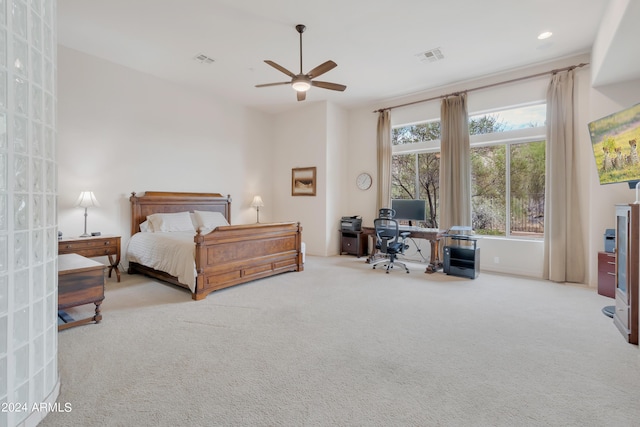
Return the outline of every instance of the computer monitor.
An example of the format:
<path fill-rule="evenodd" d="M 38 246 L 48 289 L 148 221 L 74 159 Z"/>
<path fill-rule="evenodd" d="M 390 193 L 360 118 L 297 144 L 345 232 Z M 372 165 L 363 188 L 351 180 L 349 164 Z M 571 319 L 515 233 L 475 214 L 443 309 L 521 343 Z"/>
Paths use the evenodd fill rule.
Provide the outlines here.
<path fill-rule="evenodd" d="M 413 221 L 426 221 L 426 200 L 404 199 L 392 199 L 391 204 L 391 208 L 396 212 L 394 218 L 398 220 L 409 220 L 411 225 Z"/>

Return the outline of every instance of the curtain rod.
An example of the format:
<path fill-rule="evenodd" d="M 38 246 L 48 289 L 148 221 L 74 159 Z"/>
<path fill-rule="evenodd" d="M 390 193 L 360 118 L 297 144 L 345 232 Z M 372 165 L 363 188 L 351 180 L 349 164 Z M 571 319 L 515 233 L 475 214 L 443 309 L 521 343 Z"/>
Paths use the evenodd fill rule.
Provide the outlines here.
<path fill-rule="evenodd" d="M 449 97 L 450 96 L 456 96 L 462 93 L 475 91 L 489 88 L 501 85 L 538 77 L 550 74 L 555 74 L 559 72 L 571 70 L 588 65 L 590 63 L 580 63 L 580 64 L 552 70 L 531 75 L 512 79 L 509 80 L 468 89 L 429 98 L 406 103 L 374 110 L 373 113 L 378 113 L 384 111 L 430 101 Z"/>

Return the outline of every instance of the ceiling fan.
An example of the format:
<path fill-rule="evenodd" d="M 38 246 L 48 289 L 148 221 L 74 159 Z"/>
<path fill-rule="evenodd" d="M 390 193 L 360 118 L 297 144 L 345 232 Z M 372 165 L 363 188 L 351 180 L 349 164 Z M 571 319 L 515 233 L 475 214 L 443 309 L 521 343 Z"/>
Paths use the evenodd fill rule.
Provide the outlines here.
<path fill-rule="evenodd" d="M 297 93 L 297 101 L 304 101 L 306 97 L 306 92 L 312 86 L 338 91 L 344 91 L 347 86 L 339 84 L 314 80 L 313 79 L 329 71 L 338 65 L 331 60 L 327 61 L 304 74 L 302 70 L 302 34 L 306 29 L 305 25 L 300 24 L 295 27 L 300 36 L 300 71 L 297 75 L 278 64 L 270 60 L 265 60 L 264 62 L 280 71 L 290 77 L 291 81 L 255 85 L 257 87 L 264 87 L 290 84 Z"/>

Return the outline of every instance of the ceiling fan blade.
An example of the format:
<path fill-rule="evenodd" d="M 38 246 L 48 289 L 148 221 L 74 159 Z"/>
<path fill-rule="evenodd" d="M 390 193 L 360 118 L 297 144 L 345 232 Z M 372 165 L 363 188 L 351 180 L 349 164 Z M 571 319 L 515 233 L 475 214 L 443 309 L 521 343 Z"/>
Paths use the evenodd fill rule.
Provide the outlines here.
<path fill-rule="evenodd" d="M 255 85 L 255 87 L 264 87 L 275 86 L 280 85 L 291 84 L 291 82 L 277 82 L 279 83 L 275 83 L 263 84 Z"/>
<path fill-rule="evenodd" d="M 333 61 L 329 60 L 313 69 L 308 73 L 307 74 L 310 78 L 314 78 L 319 76 L 329 71 L 337 66 L 337 64 Z"/>
<path fill-rule="evenodd" d="M 269 60 L 265 60 L 264 62 L 273 67 L 292 78 L 296 77 L 296 75 L 290 71 L 285 68 L 274 62 Z"/>
<path fill-rule="evenodd" d="M 321 81 L 312 81 L 310 85 L 326 89 L 338 91 L 343 91 L 345 90 L 347 86 L 339 84 Z"/>
<path fill-rule="evenodd" d="M 297 92 L 297 100 L 300 101 L 304 101 L 306 98 L 306 92 L 304 91 L 301 91 Z"/>

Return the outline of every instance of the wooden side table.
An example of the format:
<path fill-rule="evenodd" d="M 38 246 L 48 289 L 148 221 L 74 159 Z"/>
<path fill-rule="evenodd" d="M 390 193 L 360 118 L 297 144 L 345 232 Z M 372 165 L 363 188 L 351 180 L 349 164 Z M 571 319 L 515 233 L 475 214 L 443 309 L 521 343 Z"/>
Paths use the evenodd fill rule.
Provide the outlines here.
<path fill-rule="evenodd" d="M 58 246 L 58 255 L 74 253 L 89 258 L 107 256 L 110 264 L 108 267 L 109 269 L 108 276 L 110 279 L 112 271 L 116 270 L 117 282 L 120 282 L 120 272 L 118 268 L 121 256 L 121 237 L 113 235 L 102 235 L 104 236 L 78 237 L 60 239 Z"/>
<path fill-rule="evenodd" d="M 75 326 L 92 322 L 100 323 L 102 317 L 99 307 L 104 299 L 104 285 L 105 279 L 104 275 L 105 265 L 76 254 L 64 254 L 58 256 L 58 315 L 65 323 L 58 325 L 58 331 Z M 95 304 L 95 315 L 84 319 L 75 320 L 64 311 L 64 309 L 92 303 Z"/>

